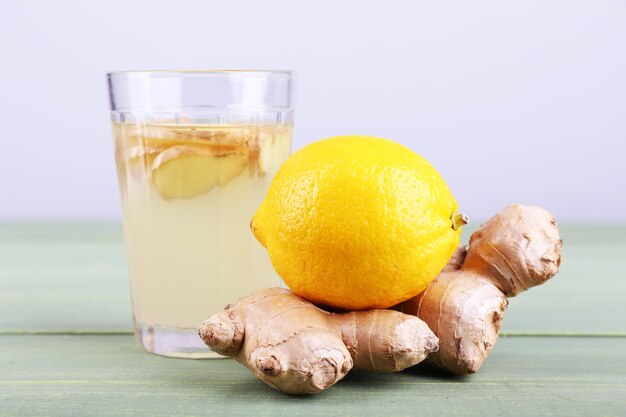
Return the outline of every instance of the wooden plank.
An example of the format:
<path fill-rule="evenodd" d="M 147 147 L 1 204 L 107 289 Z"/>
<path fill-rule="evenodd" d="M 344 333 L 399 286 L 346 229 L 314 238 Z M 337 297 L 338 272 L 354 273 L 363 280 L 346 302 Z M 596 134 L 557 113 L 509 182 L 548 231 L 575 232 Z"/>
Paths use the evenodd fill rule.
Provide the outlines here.
<path fill-rule="evenodd" d="M 487 362 L 478 374 L 466 378 L 450 377 L 431 370 L 414 369 L 398 374 L 353 373 L 331 389 L 317 396 L 301 398 L 283 395 L 259 382 L 243 367 L 231 360 L 184 360 L 163 358 L 141 352 L 137 349 L 131 336 L 9 336 L 0 336 L 0 416 L 40 415 L 121 416 L 208 415 L 251 416 L 329 416 L 413 416 L 417 415 L 464 416 L 619 416 L 626 410 L 626 338 L 563 338 L 513 337 L 501 339 Z"/>
<path fill-rule="evenodd" d="M 51 331 L 104 330 L 127 331 L 131 329 L 131 318 L 125 258 L 120 225 L 116 223 L 33 223 L 29 224 L 0 224 L 0 331 Z M 626 225 L 569 226 L 561 226 L 564 242 L 562 273 L 548 283 L 512 299 L 503 327 L 504 333 L 626 333 L 626 301 L 626 273 L 619 263 L 626 252 Z M 471 227 L 464 231 L 465 240 L 470 235 Z"/>
<path fill-rule="evenodd" d="M 131 330 L 131 313 L 124 248 L 122 242 L 120 225 L 115 223 L 73 223 L 69 224 L 0 224 L 0 330 L 79 330 L 83 329 L 109 330 Z"/>

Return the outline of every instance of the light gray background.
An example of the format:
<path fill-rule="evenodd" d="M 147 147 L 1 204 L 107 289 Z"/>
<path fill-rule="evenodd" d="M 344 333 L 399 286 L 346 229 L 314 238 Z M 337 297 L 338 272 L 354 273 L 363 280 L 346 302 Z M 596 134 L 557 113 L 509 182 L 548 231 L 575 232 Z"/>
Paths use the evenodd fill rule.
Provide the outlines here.
<path fill-rule="evenodd" d="M 299 78 L 294 149 L 327 136 L 355 133 L 377 135 L 401 142 L 429 159 L 441 172 L 466 213 L 480 221 L 511 202 L 538 204 L 552 210 L 562 222 L 626 222 L 625 159 L 626 144 L 626 6 L 621 0 L 502 1 L 248 1 L 18 1 L 0 0 L 0 219 L 108 219 L 120 217 L 104 73 L 109 70 L 138 69 L 261 68 L 295 69 Z"/>

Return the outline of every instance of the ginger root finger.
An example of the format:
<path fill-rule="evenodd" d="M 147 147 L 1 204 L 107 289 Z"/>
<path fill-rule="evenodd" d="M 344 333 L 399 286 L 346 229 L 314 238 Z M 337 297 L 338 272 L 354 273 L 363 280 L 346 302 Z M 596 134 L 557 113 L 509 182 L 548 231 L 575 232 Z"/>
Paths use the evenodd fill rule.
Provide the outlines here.
<path fill-rule="evenodd" d="M 354 369 L 378 372 L 397 372 L 421 362 L 431 353 L 438 349 L 438 339 L 423 320 L 414 320 L 412 315 L 403 314 L 390 310 L 378 310 L 361 311 L 334 315 L 334 318 L 339 319 L 344 342 L 348 349 L 354 362 Z M 375 347 L 374 351 L 369 347 Z"/>
<path fill-rule="evenodd" d="M 464 271 L 458 274 L 453 272 L 442 272 L 426 290 L 416 297 L 402 304 L 400 311 L 418 316 L 427 323 L 440 340 L 439 350 L 429 355 L 425 362 L 455 374 L 467 374 L 477 372 L 497 341 L 501 324 L 508 302 L 504 294 L 488 281 L 476 276 L 471 272 Z"/>
<path fill-rule="evenodd" d="M 227 306 L 224 311 L 212 316 L 203 323 L 199 330 L 199 335 L 206 344 L 211 346 L 211 349 L 223 356 L 237 356 L 243 340 L 243 326 L 232 310 Z"/>
<path fill-rule="evenodd" d="M 505 208 L 478 228 L 471 236 L 467 255 L 464 264 L 464 268 L 470 269 L 480 274 L 497 286 L 508 297 L 512 297 L 529 288 L 542 284 L 557 273 L 560 265 L 562 242 L 554 215 L 539 207 L 518 205 L 513 205 Z"/>
<path fill-rule="evenodd" d="M 221 354 L 232 357 L 252 371 L 257 378 L 278 390 L 291 394 L 310 394 L 319 392 L 333 385 L 345 376 L 350 369 L 354 368 L 384 372 L 397 371 L 416 364 L 437 348 L 437 338 L 419 318 L 394 311 L 374 310 L 341 314 L 328 313 L 285 289 L 277 288 L 268 288 L 238 300 L 223 311 L 212 316 L 200 325 L 198 332 L 209 348 Z"/>

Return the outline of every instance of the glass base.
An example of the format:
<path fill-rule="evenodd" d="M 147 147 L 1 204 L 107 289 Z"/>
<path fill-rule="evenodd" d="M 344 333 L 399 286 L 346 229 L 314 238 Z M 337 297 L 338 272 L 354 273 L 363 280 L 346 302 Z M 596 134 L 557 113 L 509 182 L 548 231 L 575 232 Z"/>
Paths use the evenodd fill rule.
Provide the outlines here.
<path fill-rule="evenodd" d="M 139 345 L 147 352 L 163 356 L 177 358 L 197 359 L 216 358 L 224 358 L 224 357 L 210 350 L 199 337 L 195 329 L 186 329 L 156 326 L 134 320 L 134 325 L 135 337 Z"/>

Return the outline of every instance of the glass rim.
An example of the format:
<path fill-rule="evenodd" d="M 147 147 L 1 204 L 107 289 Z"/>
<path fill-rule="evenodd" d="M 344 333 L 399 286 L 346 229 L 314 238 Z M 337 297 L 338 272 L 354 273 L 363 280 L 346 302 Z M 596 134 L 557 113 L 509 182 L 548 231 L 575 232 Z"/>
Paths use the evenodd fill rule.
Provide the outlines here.
<path fill-rule="evenodd" d="M 159 75 L 182 76 L 190 75 L 211 76 L 227 75 L 236 76 L 254 75 L 273 76 L 283 76 L 290 77 L 294 75 L 296 71 L 288 70 L 258 69 L 192 69 L 188 70 L 122 70 L 110 71 L 105 74 L 108 78 L 128 76 L 138 75 L 139 76 Z"/>

